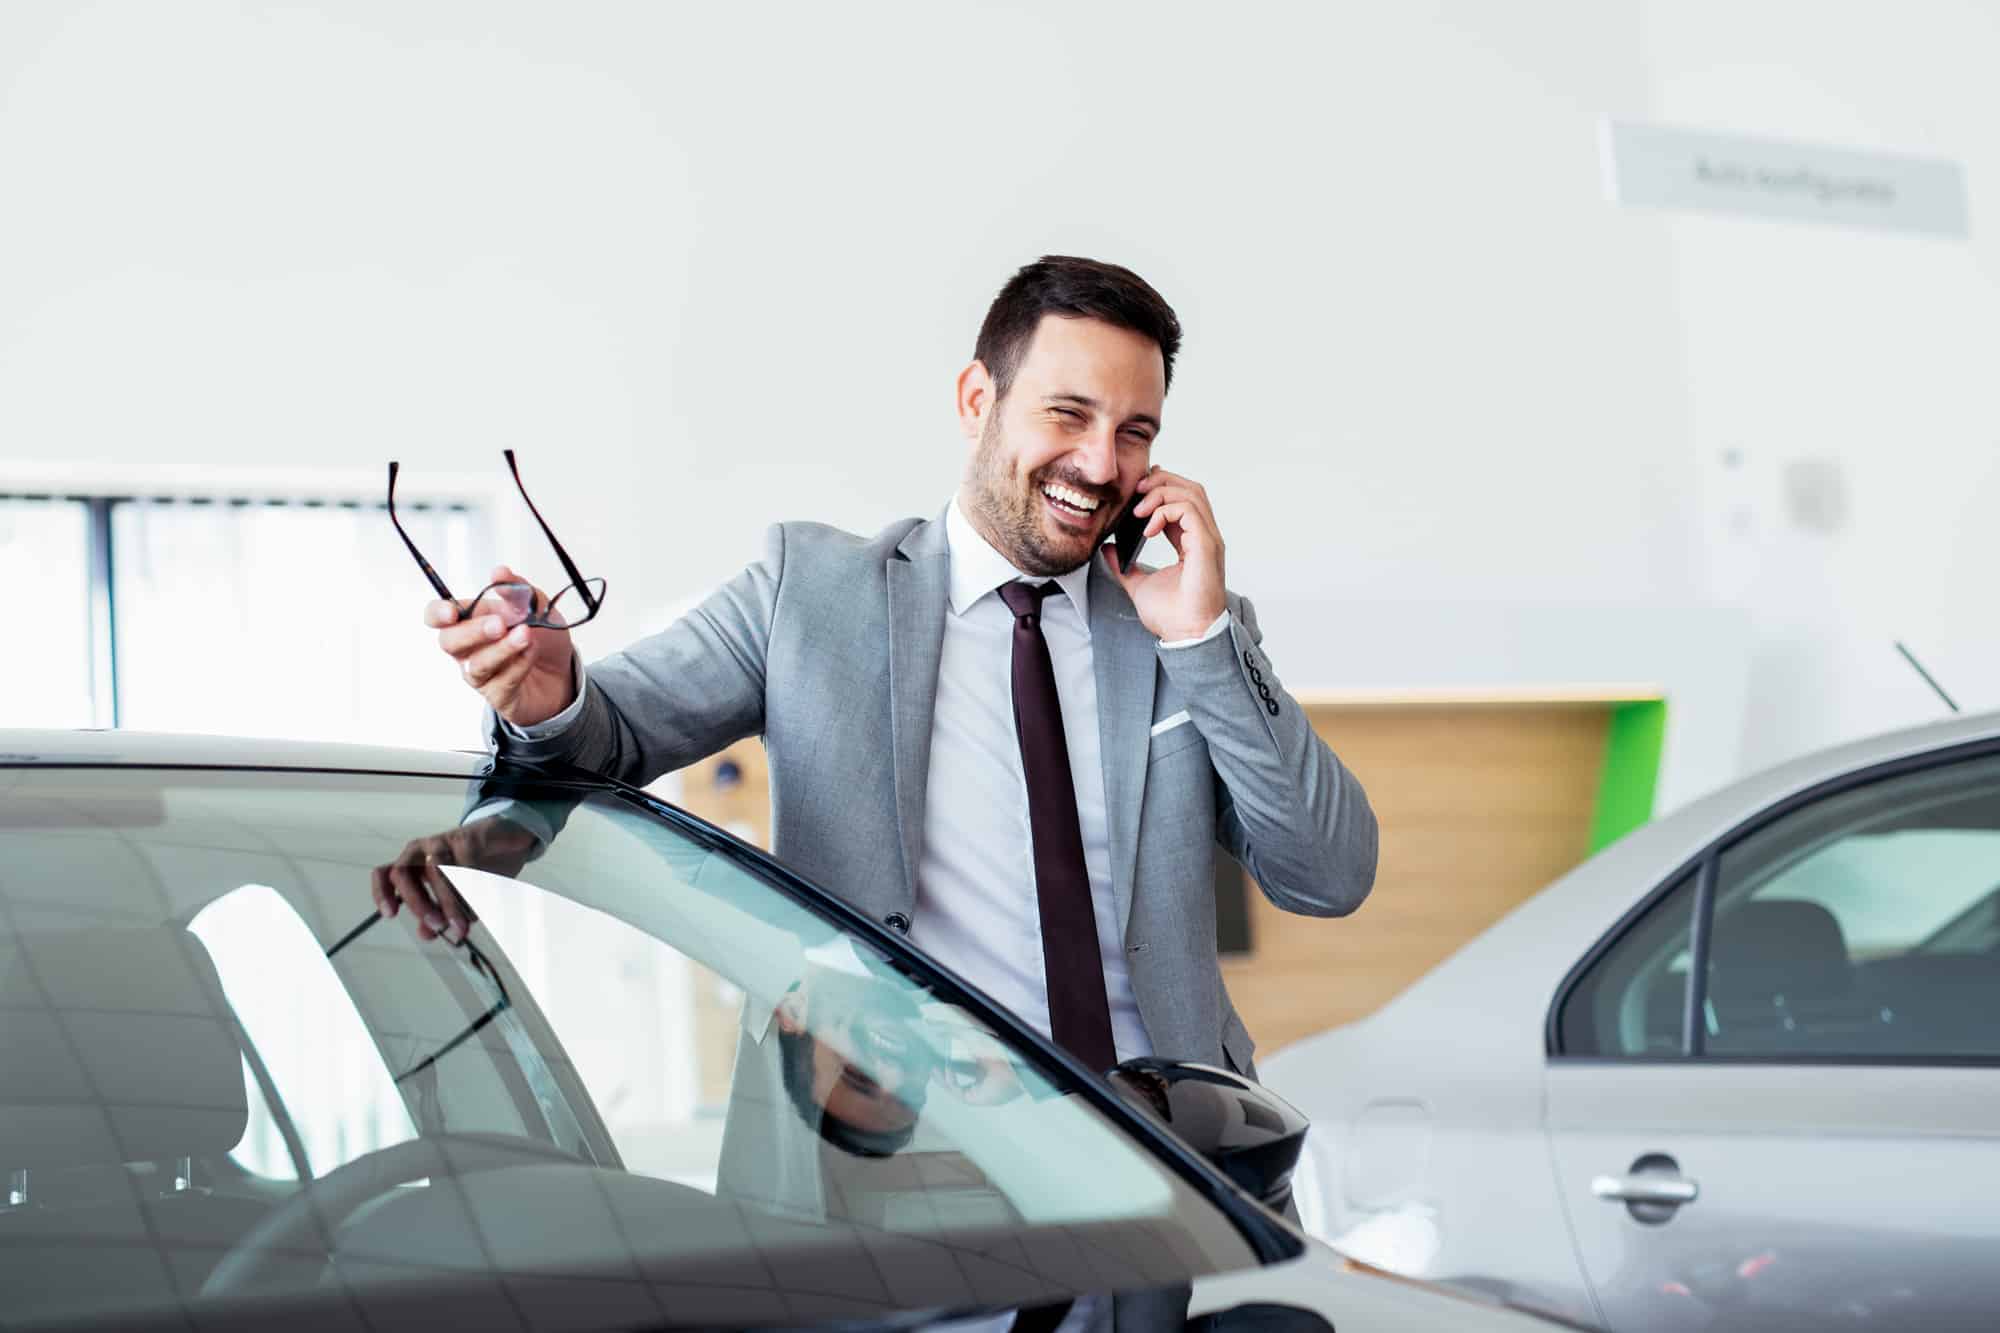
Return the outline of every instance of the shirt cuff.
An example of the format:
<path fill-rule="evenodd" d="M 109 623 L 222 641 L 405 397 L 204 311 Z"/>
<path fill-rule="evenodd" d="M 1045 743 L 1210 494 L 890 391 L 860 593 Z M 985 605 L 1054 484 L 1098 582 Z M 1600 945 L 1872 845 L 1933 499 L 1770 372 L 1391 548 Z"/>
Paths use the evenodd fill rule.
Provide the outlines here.
<path fill-rule="evenodd" d="M 498 719 L 501 727 L 510 738 L 526 741 L 536 741 L 546 739 L 564 731 L 582 714 L 585 698 L 585 674 L 580 655 L 572 654 L 574 698 L 572 703 L 556 715 L 541 722 L 522 727 L 518 727 L 502 717 Z"/>
<path fill-rule="evenodd" d="M 1232 622 L 1231 613 L 1226 608 L 1200 636 L 1172 641 L 1162 641 L 1158 644 L 1161 649 L 1180 649 L 1194 646 L 1207 642 L 1226 630 Z"/>
<path fill-rule="evenodd" d="M 544 850 L 553 840 L 556 832 L 547 819 L 534 810 L 531 804 L 509 797 L 500 797 L 483 803 L 466 814 L 461 820 L 461 826 L 468 826 L 490 817 L 504 818 L 520 827 L 537 839 Z"/>

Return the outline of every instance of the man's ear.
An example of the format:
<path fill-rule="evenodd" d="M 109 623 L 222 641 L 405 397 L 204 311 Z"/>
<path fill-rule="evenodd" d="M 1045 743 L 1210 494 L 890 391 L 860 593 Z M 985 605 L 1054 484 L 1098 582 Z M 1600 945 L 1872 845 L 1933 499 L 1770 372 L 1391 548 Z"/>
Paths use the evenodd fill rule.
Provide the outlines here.
<path fill-rule="evenodd" d="M 982 361 L 973 360 L 961 373 L 956 382 L 956 405 L 962 433 L 969 442 L 978 443 L 987 418 L 995 406 L 995 383 Z"/>

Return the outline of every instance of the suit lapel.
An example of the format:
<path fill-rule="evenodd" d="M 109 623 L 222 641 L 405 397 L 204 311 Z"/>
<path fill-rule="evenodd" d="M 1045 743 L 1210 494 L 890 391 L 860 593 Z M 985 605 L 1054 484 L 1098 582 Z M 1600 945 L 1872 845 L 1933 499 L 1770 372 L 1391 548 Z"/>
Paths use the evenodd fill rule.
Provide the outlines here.
<path fill-rule="evenodd" d="M 887 563 L 888 615 L 890 646 L 889 684 L 897 816 L 902 849 L 908 903 L 914 901 L 924 819 L 931 735 L 949 587 L 949 551 L 942 517 L 913 529 Z"/>
<path fill-rule="evenodd" d="M 1156 639 L 1141 622 L 1126 592 L 1105 572 L 1101 555 L 1092 561 L 1089 589 L 1091 640 L 1105 790 L 1113 893 L 1119 915 L 1121 943 L 1132 911 L 1138 827 L 1147 766 L 1157 670 Z"/>

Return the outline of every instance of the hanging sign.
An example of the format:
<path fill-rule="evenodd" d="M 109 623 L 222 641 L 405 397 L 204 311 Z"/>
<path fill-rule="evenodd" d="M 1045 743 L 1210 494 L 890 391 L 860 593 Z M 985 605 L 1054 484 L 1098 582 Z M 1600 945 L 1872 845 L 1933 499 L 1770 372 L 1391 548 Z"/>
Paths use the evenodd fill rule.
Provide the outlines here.
<path fill-rule="evenodd" d="M 1962 238 L 1969 234 L 1962 166 L 1951 160 L 1823 147 L 1773 139 L 1705 132 L 1605 120 L 1603 136 L 1607 188 L 1613 200 L 1624 205 L 1662 207 L 1837 224 Z"/>

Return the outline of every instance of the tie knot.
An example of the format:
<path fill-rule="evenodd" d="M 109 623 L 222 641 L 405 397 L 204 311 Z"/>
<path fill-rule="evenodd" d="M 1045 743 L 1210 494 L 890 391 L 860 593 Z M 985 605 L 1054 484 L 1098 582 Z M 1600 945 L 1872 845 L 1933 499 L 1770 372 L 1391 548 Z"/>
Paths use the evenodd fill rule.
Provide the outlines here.
<path fill-rule="evenodd" d="M 1037 618 L 1042 601 L 1054 593 L 1060 591 L 1060 586 L 1053 580 L 1038 584 L 1031 584 L 1019 581 L 1010 582 L 1001 586 L 998 590 L 1000 597 L 1015 615 L 1023 619 Z"/>

